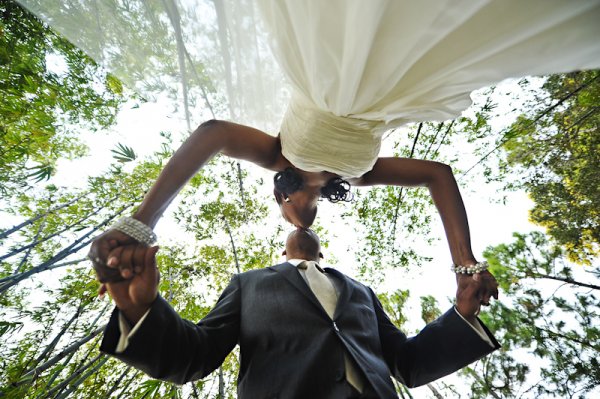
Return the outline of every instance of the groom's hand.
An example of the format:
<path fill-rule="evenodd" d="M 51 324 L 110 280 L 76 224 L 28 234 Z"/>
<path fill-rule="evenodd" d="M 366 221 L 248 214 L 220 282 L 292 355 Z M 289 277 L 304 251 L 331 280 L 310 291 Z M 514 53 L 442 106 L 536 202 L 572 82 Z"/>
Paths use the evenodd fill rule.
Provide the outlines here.
<path fill-rule="evenodd" d="M 495 278 L 489 271 L 485 270 L 480 273 L 476 273 L 472 275 L 466 274 L 457 274 L 457 279 L 456 308 L 461 315 L 469 322 L 475 323 L 480 310 L 481 305 L 488 306 L 492 297 L 498 300 L 498 284 Z"/>
<path fill-rule="evenodd" d="M 126 280 L 115 282 L 105 282 L 101 290 L 106 289 L 115 302 L 115 304 L 130 323 L 136 324 L 151 306 L 158 294 L 158 286 L 160 275 L 156 265 L 156 260 L 155 256 L 158 250 L 158 246 L 152 247 L 145 247 L 144 245 L 143 250 L 144 257 L 135 265 L 136 273 Z M 136 252 L 142 249 L 138 248 Z"/>

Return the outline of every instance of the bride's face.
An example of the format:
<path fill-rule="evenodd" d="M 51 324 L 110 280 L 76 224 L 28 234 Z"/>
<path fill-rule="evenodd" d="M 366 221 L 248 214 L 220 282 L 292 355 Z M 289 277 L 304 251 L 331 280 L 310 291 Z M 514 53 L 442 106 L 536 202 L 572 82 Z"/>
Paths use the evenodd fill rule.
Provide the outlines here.
<path fill-rule="evenodd" d="M 317 209 L 318 195 L 304 191 L 298 191 L 287 196 L 287 200 L 283 198 L 278 202 L 282 215 L 287 221 L 298 227 L 309 228 L 313 223 L 316 217 Z"/>

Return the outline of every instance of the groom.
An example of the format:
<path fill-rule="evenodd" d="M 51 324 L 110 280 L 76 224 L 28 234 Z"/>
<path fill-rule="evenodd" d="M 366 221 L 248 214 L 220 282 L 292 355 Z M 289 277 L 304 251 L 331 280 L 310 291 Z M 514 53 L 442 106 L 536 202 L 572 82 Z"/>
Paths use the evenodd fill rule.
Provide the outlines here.
<path fill-rule="evenodd" d="M 134 265 L 137 273 L 125 272 L 129 279 L 105 284 L 117 306 L 106 329 L 100 349 L 145 372 L 155 378 L 181 383 L 204 377 L 220 366 L 227 354 L 239 343 L 240 349 L 240 368 L 238 382 L 238 396 L 245 398 L 398 398 L 390 375 L 410 387 L 421 385 L 451 373 L 495 350 L 500 345 L 476 317 L 481 301 L 469 280 L 459 278 L 456 306 L 428 325 L 416 337 L 408 338 L 391 323 L 372 290 L 331 268 L 322 269 L 317 265 L 321 256 L 319 240 L 312 230 L 298 229 L 290 233 L 286 243 L 287 263 L 235 275 L 211 312 L 197 324 L 182 319 L 157 292 L 159 276 L 155 261 L 156 247 L 147 250 L 141 265 Z"/>

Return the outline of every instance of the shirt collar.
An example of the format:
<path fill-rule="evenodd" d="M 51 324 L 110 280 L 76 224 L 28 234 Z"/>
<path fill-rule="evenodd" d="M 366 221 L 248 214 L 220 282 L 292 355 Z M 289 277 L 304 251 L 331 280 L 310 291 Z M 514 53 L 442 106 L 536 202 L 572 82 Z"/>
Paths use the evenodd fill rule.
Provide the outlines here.
<path fill-rule="evenodd" d="M 291 259 L 286 261 L 296 267 L 302 262 L 308 261 L 304 259 Z M 318 263 L 317 264 L 318 266 Z"/>

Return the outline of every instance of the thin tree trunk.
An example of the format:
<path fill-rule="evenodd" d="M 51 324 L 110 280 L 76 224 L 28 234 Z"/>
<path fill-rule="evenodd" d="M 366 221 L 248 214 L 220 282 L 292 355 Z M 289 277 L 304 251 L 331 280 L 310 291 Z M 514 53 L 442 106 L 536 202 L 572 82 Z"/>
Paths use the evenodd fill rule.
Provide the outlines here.
<path fill-rule="evenodd" d="M 72 353 L 68 355 L 69 356 L 65 358 L 63 362 L 63 366 L 60 368 L 58 368 L 48 380 L 45 385 L 44 389 L 49 389 L 53 384 L 56 379 L 60 374 L 64 368 L 68 365 L 74 356 L 76 352 L 72 352 Z"/>
<path fill-rule="evenodd" d="M 44 350 L 35 360 L 35 364 L 38 364 L 44 360 L 48 355 L 48 354 L 52 352 L 62 337 L 66 332 L 71 325 L 80 315 L 82 310 L 82 306 L 80 305 L 71 319 L 69 319 L 67 323 L 64 324 L 61 330 L 50 343 L 46 346 Z"/>
<path fill-rule="evenodd" d="M 192 392 L 192 394 L 195 399 L 199 399 L 199 397 L 197 389 L 194 383 L 195 382 L 191 382 Z"/>
<path fill-rule="evenodd" d="M 47 268 L 46 271 L 66 266 L 77 264 L 88 260 L 87 256 L 86 258 L 82 258 L 75 260 L 53 265 Z M 21 275 L 21 273 L 17 273 L 1 279 L 0 280 L 0 285 L 1 287 L 3 282 L 14 280 L 13 279 Z"/>
<path fill-rule="evenodd" d="M 392 221 L 392 227 L 391 234 L 392 240 L 396 234 L 398 214 L 403 200 L 404 187 L 400 188 L 396 203 L 396 208 L 395 206 L 394 215 Z M 414 139 L 409 158 L 413 158 L 415 149 L 424 123 L 420 122 L 418 127 L 417 132 Z"/>
<path fill-rule="evenodd" d="M 115 397 L 120 398 L 124 397 L 125 392 L 137 377 L 140 373 L 139 371 L 136 371 L 132 377 L 124 384 L 119 393 L 119 394 Z"/>
<path fill-rule="evenodd" d="M 224 379 L 222 365 L 219 369 L 218 378 L 219 382 L 218 386 L 219 392 L 219 399 L 223 399 L 225 398 L 224 387 Z"/>
<path fill-rule="evenodd" d="M 103 354 L 96 356 L 95 360 L 100 358 L 100 361 L 92 368 L 90 369 L 71 385 L 70 388 L 61 394 L 56 396 L 56 399 L 66 399 L 73 392 L 86 380 L 93 374 L 99 370 L 109 359 L 109 357 Z M 103 359 L 99 357 L 103 356 Z"/>
<path fill-rule="evenodd" d="M 242 204 L 245 204 L 245 194 L 243 184 L 242 171 L 240 162 L 236 162 L 237 166 L 237 172 L 238 178 Z"/>
<path fill-rule="evenodd" d="M 22 268 L 26 263 L 29 258 L 30 255 L 33 248 L 34 247 L 30 247 L 26 252 L 16 268 L 14 269 L 13 274 L 18 273 L 20 272 Z M 41 222 L 34 238 L 34 241 L 38 239 L 46 223 L 45 224 L 45 221 Z"/>
<path fill-rule="evenodd" d="M 86 241 L 82 241 L 109 223 L 125 211 L 129 207 L 126 207 L 117 213 L 96 226 L 91 230 L 55 255 L 49 260 L 25 272 L 12 276 L 11 280 L 6 282 L 0 286 L 0 294 L 11 287 L 17 284 L 21 281 L 35 274 L 51 269 L 51 265 L 65 258 L 71 254 L 76 252 L 93 241 L 93 237 Z"/>
<path fill-rule="evenodd" d="M 110 397 L 114 391 L 118 388 L 122 380 L 124 379 L 131 369 L 131 366 L 127 366 L 125 370 L 123 372 L 111 387 L 107 392 L 105 396 L 106 398 L 110 398 Z"/>
<path fill-rule="evenodd" d="M 103 358 L 104 362 L 100 362 L 103 364 L 109 359 L 103 354 L 99 354 L 88 362 L 74 371 L 67 379 L 63 381 L 59 384 L 48 391 L 48 392 L 44 393 L 44 398 L 49 398 L 58 394 L 72 381 L 74 380 L 87 370 L 97 361 Z M 87 375 L 88 373 L 84 374 Z"/>
<path fill-rule="evenodd" d="M 80 199 L 86 196 L 89 193 L 85 192 L 80 196 L 75 198 L 68 202 L 55 208 L 48 210 L 46 213 L 40 214 L 13 227 L 0 233 L 0 239 L 4 239 L 11 234 L 35 222 L 41 218 L 45 217 L 52 213 L 64 208 L 76 202 Z"/>
<path fill-rule="evenodd" d="M 432 383 L 428 383 L 427 386 L 432 392 L 434 396 L 438 399 L 444 399 L 444 397 L 437 389 Z"/>
<path fill-rule="evenodd" d="M 175 35 L 178 58 L 179 74 L 180 72 L 183 99 L 184 109 L 188 131 L 191 130 L 191 127 L 188 94 L 187 73 L 185 59 L 186 50 L 182 34 L 180 19 L 180 15 L 176 3 L 172 0 L 163 0 L 163 3 Z"/>
<path fill-rule="evenodd" d="M 66 356 L 77 351 L 80 347 L 92 339 L 102 332 L 106 326 L 102 326 L 86 336 L 64 349 L 45 363 L 27 372 L 20 380 L 10 384 L 11 387 L 17 387 L 26 383 L 32 382 L 39 377 L 41 373 L 58 362 Z"/>
<path fill-rule="evenodd" d="M 236 266 L 237 274 L 241 273 L 239 262 L 238 258 L 237 251 L 234 240 L 232 235 L 231 230 L 225 216 L 223 216 L 222 219 L 224 221 L 227 233 L 228 233 L 232 247 Z"/>
<path fill-rule="evenodd" d="M 53 233 L 29 244 L 23 246 L 4 255 L 0 256 L 0 261 L 9 258 L 33 247 L 49 240 L 54 237 L 58 236 L 87 220 L 98 213 L 105 208 L 106 204 L 99 207 L 91 213 L 71 224 L 67 225 L 63 229 Z M 111 201 L 113 201 L 118 197 L 114 197 Z"/>

